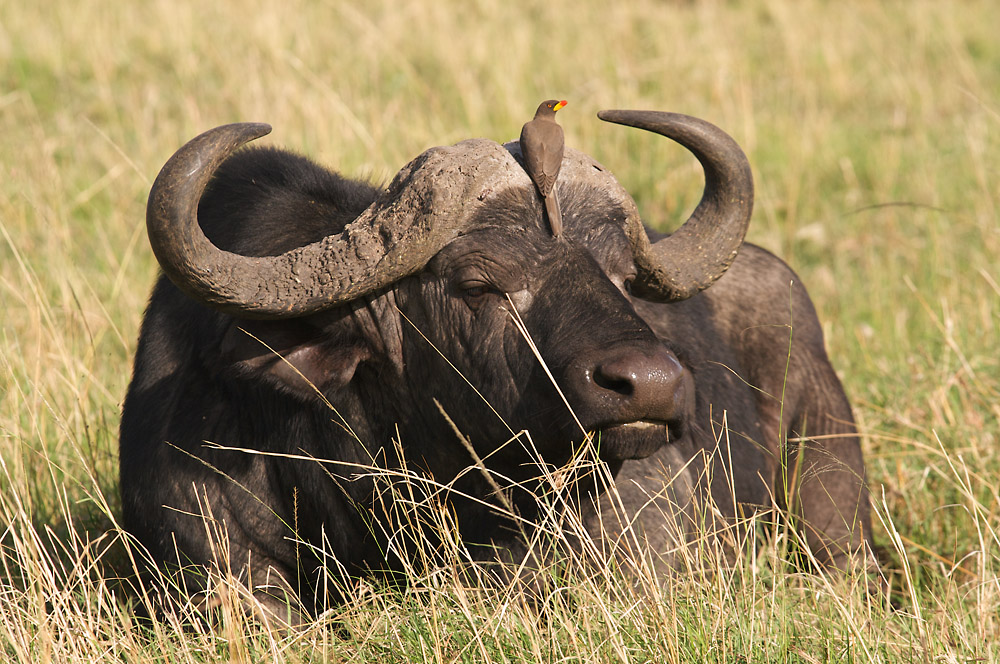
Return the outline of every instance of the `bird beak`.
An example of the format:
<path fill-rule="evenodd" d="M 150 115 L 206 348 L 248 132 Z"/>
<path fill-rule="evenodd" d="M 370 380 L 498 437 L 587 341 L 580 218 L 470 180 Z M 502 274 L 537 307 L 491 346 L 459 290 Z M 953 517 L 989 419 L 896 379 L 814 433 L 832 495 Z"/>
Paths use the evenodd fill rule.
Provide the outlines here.
<path fill-rule="evenodd" d="M 566 100 L 562 100 L 557 103 L 553 108 L 554 111 L 557 111 L 566 106 L 568 102 Z"/>

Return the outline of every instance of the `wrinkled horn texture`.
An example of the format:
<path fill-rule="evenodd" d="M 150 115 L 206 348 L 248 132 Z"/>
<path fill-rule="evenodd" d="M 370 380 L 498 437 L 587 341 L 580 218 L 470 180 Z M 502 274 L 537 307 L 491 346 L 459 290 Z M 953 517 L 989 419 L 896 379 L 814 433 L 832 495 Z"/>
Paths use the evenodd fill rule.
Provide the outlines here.
<path fill-rule="evenodd" d="M 269 132 L 268 125 L 241 123 L 214 128 L 184 145 L 164 166 L 153 185 L 147 207 L 147 227 L 153 251 L 168 277 L 188 295 L 223 312 L 254 318 L 282 318 L 300 316 L 342 304 L 385 287 L 422 268 L 431 257 L 463 231 L 487 196 L 513 177 L 524 177 L 521 169 L 501 146 L 483 139 L 465 141 L 452 146 L 429 149 L 412 161 L 398 173 L 386 191 L 341 233 L 277 256 L 253 257 L 243 256 L 219 249 L 206 238 L 197 221 L 198 203 L 216 168 L 239 146 Z"/>
<path fill-rule="evenodd" d="M 639 273 L 632 290 L 638 295 L 649 299 L 672 301 L 685 299 L 708 287 L 728 269 L 743 242 L 752 212 L 754 191 L 751 168 L 745 155 L 736 142 L 719 128 L 703 120 L 681 114 L 651 111 L 608 110 L 597 113 L 600 119 L 653 132 L 674 140 L 692 152 L 704 167 L 706 184 L 702 199 L 688 220 L 671 235 L 651 245 L 641 224 L 632 225 L 630 232 Z"/>

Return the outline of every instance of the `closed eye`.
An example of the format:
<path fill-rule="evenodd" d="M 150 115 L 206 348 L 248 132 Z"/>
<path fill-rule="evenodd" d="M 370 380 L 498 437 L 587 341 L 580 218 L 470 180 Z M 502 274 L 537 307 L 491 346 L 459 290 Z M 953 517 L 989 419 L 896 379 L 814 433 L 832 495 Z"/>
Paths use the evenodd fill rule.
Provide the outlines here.
<path fill-rule="evenodd" d="M 488 284 L 479 280 L 471 281 L 462 282 L 459 286 L 459 290 L 462 297 L 471 309 L 476 310 L 480 308 L 492 295 L 500 295 L 500 291 Z"/>

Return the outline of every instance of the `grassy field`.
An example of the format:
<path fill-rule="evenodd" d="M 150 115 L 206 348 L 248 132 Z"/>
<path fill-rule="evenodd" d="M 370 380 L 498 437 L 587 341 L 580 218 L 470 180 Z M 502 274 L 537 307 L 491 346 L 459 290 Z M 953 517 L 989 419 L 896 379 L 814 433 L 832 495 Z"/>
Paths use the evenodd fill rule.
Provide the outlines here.
<path fill-rule="evenodd" d="M 1000 3 L 978 2 L 664 1 L 609 3 L 587 0 L 429 2 L 259 1 L 106 3 L 74 0 L 59 3 L 4 2 L 0 10 L 0 659 L 23 662 L 393 661 L 1000 662 L 1000 157 Z M 649 222 L 668 228 L 698 201 L 702 172 L 681 148 L 599 123 L 594 113 L 601 108 L 656 108 L 702 116 L 726 129 L 746 148 L 759 191 L 750 238 L 786 259 L 803 276 L 824 322 L 828 346 L 860 421 L 876 512 L 875 538 L 893 585 L 893 606 L 867 600 L 858 581 L 795 574 L 782 562 L 780 537 L 710 582 L 679 578 L 655 601 L 601 580 L 580 578 L 551 599 L 541 615 L 518 599 L 436 579 L 403 593 L 367 588 L 299 634 L 273 633 L 234 614 L 209 628 L 137 623 L 116 576 L 128 570 L 128 553 L 117 530 L 117 426 L 142 311 L 157 269 L 144 235 L 144 204 L 153 176 L 176 148 L 200 131 L 228 121 L 259 120 L 275 125 L 271 142 L 299 150 L 343 172 L 384 181 L 424 148 L 476 136 L 513 139 L 541 98 L 570 99 L 560 118 L 569 145 L 595 155 L 631 190 Z"/>

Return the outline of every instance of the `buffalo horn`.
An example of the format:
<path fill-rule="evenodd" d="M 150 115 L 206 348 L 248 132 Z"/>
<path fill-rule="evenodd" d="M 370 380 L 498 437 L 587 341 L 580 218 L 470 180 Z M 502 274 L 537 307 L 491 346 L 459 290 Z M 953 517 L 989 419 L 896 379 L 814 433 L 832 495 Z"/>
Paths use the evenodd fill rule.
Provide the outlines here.
<path fill-rule="evenodd" d="M 483 140 L 465 141 L 454 146 L 430 149 L 401 170 L 383 195 L 339 233 L 277 256 L 251 257 L 220 250 L 204 235 L 197 218 L 198 203 L 217 167 L 240 146 L 270 132 L 267 124 L 241 123 L 217 127 L 191 140 L 169 159 L 154 182 L 147 205 L 147 229 L 153 250 L 166 275 L 186 294 L 220 311 L 251 318 L 283 318 L 305 315 L 341 304 L 385 287 L 422 268 L 439 250 L 460 234 L 490 185 L 511 170 L 509 156 L 499 145 Z"/>
<path fill-rule="evenodd" d="M 685 299 L 706 288 L 722 275 L 731 264 L 743 242 L 752 211 L 754 192 L 752 174 L 747 158 L 734 140 L 719 128 L 705 121 L 681 114 L 651 111 L 606 110 L 598 113 L 600 119 L 653 132 L 674 140 L 692 152 L 703 166 L 706 183 L 702 199 L 687 221 L 671 235 L 651 245 L 639 220 L 635 219 L 628 231 L 639 272 L 632 291 L 641 297 L 670 301 Z"/>

